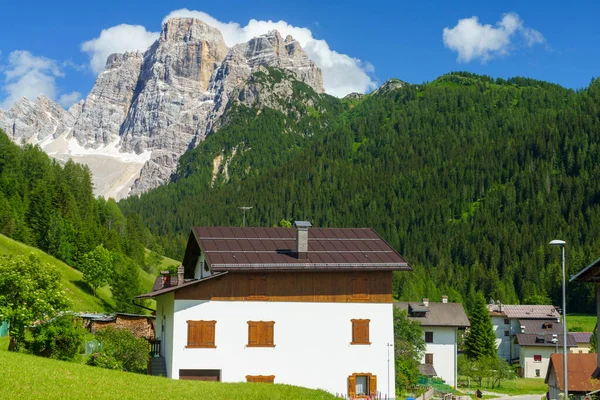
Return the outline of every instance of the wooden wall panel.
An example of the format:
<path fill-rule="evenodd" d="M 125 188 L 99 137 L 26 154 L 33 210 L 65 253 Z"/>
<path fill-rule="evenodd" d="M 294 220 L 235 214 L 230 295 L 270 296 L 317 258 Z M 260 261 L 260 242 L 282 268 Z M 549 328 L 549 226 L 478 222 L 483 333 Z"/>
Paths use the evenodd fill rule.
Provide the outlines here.
<path fill-rule="evenodd" d="M 225 301 L 264 301 L 287 302 L 339 302 L 392 303 L 392 271 L 387 271 L 375 272 L 284 272 L 262 273 L 231 272 L 225 275 L 183 288 L 175 292 L 175 299 L 179 300 L 184 299 Z M 256 297 L 256 292 L 251 293 L 250 279 L 266 279 L 266 296 Z M 357 279 L 363 282 L 366 278 L 367 295 L 365 297 L 363 285 L 356 285 Z M 356 291 L 360 286 L 360 293 L 353 293 L 353 287 Z"/>

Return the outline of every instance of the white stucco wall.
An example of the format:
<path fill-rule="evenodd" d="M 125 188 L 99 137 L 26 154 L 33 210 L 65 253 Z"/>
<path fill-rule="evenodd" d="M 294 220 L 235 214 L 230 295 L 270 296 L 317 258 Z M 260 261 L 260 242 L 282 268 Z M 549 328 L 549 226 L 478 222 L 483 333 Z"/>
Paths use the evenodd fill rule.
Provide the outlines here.
<path fill-rule="evenodd" d="M 247 375 L 275 375 L 275 382 L 326 390 L 332 393 L 347 394 L 347 378 L 354 373 L 371 373 L 377 376 L 378 391 L 384 396 L 395 394 L 393 356 L 395 348 L 386 346 L 393 343 L 393 304 L 330 303 L 264 302 L 175 300 L 175 308 L 172 359 L 167 359 L 168 377 L 179 379 L 179 369 L 212 369 L 221 370 L 221 380 L 225 382 L 245 382 Z M 187 349 L 187 320 L 216 320 L 215 337 L 216 349 Z M 248 348 L 248 320 L 255 321 L 275 321 L 274 330 L 275 348 Z M 352 335 L 351 319 L 370 319 L 370 345 L 351 345 Z"/>
<path fill-rule="evenodd" d="M 590 352 L 590 345 L 586 343 L 578 343 L 578 346 L 569 348 L 569 352 L 577 354 L 578 353 L 582 354 L 586 354 Z"/>
<path fill-rule="evenodd" d="M 536 378 L 535 370 L 540 369 L 540 379 L 544 379 L 548 368 L 550 355 L 555 352 L 555 347 L 551 346 L 520 346 L 520 355 L 521 365 L 523 369 L 523 377 L 530 378 Z M 542 355 L 542 362 L 534 362 L 534 355 Z"/>
<path fill-rule="evenodd" d="M 423 332 L 433 332 L 433 343 L 426 343 L 426 349 L 425 353 L 433 353 L 433 365 L 438 376 L 444 380 L 450 386 L 455 387 L 455 376 L 457 359 L 456 356 L 457 327 L 444 327 L 422 326 Z M 422 364 L 425 362 L 425 356 L 423 356 Z"/>

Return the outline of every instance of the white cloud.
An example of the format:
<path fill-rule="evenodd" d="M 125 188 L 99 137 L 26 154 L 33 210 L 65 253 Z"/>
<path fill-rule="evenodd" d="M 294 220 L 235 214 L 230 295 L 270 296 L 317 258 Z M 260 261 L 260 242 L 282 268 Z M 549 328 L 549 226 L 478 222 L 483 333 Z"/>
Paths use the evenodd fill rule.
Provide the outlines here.
<path fill-rule="evenodd" d="M 115 53 L 122 53 L 128 51 L 145 51 L 158 37 L 160 33 L 147 31 L 145 27 L 137 25 L 120 24 L 122 25 L 115 26 L 102 30 L 99 37 L 82 43 L 81 50 L 89 54 L 91 68 L 95 73 L 99 73 L 103 71 L 109 55 Z"/>
<path fill-rule="evenodd" d="M 72 91 L 74 92 L 62 94 L 58 99 L 58 103 L 66 109 L 71 108 L 69 107 L 76 103 L 82 99 L 81 93 L 77 91 Z"/>
<path fill-rule="evenodd" d="M 282 36 L 290 35 L 299 42 L 308 55 L 322 69 L 325 90 L 329 94 L 340 97 L 352 92 L 364 93 L 376 87 L 376 83 L 371 76 L 375 68 L 369 63 L 332 50 L 325 40 L 315 39 L 311 31 L 307 28 L 293 26 L 284 21 L 259 21 L 255 19 L 250 20 L 247 25 L 243 26 L 235 22 L 221 22 L 204 12 L 185 9 L 180 9 L 171 12 L 163 19 L 163 23 L 173 17 L 192 17 L 200 19 L 209 25 L 220 30 L 227 45 L 231 47 L 236 44 L 245 42 L 256 36 L 275 30 L 279 31 Z"/>
<path fill-rule="evenodd" d="M 30 52 L 22 50 L 17 50 L 10 53 L 8 59 L 8 65 L 3 68 L 5 83 L 3 90 L 7 95 L 0 104 L 0 108 L 9 109 L 13 105 L 15 101 L 22 97 L 26 97 L 31 100 L 35 100 L 39 95 L 44 94 L 50 99 L 54 99 L 57 92 L 55 78 L 64 76 L 59 67 L 56 61 L 44 57 L 34 56 Z"/>
<path fill-rule="evenodd" d="M 546 41 L 539 31 L 526 27 L 518 15 L 514 13 L 507 13 L 493 26 L 488 24 L 482 25 L 476 16 L 470 18 L 460 19 L 455 27 L 451 28 L 446 27 L 443 31 L 443 42 L 446 47 L 458 53 L 457 62 L 468 62 L 479 58 L 482 63 L 495 57 L 507 55 L 513 47 L 517 46 L 520 42 L 529 47 Z"/>

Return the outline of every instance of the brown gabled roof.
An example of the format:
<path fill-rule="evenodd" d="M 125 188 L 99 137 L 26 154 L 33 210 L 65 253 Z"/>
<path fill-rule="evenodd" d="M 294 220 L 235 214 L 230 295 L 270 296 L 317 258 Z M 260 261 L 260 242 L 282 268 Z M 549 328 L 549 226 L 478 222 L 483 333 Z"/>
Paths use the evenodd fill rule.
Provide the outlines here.
<path fill-rule="evenodd" d="M 308 228 L 308 251 L 305 259 L 299 259 L 296 254 L 296 228 L 219 227 L 193 227 L 183 264 L 186 270 L 186 278 L 191 275 L 201 249 L 213 271 L 316 271 L 339 270 L 412 270 L 409 264 L 386 242 L 372 229 L 368 228 Z M 198 242 L 195 247 L 193 241 Z"/>
<path fill-rule="evenodd" d="M 560 314 L 557 312 L 555 307 L 551 305 L 508 305 L 506 304 L 496 305 L 491 304 L 487 306 L 490 314 L 500 313 L 497 315 L 503 315 L 510 319 L 541 319 L 543 320 L 556 319 L 560 318 Z"/>
<path fill-rule="evenodd" d="M 517 343 L 522 346 L 542 346 L 549 347 L 558 345 L 559 348 L 563 346 L 563 334 L 557 334 L 558 343 L 552 342 L 553 334 L 545 334 L 525 333 L 523 334 L 517 334 Z M 567 347 L 576 347 L 577 343 L 574 338 L 571 334 L 567 334 Z"/>
<path fill-rule="evenodd" d="M 531 334 L 563 334 L 563 324 L 554 320 L 519 320 L 520 327 L 524 328 L 524 332 L 519 330 L 520 333 Z"/>
<path fill-rule="evenodd" d="M 597 366 L 597 354 L 593 353 L 583 354 L 577 353 L 567 355 L 568 387 L 569 392 L 589 392 L 600 389 L 600 380 L 591 377 Z M 559 353 L 557 354 L 552 354 L 550 358 L 550 362 L 544 383 L 548 383 L 549 377 L 553 372 L 556 374 L 557 386 L 562 392 L 564 390 L 563 359 L 563 355 Z"/>
<path fill-rule="evenodd" d="M 590 344 L 592 335 L 593 335 L 593 332 L 573 332 L 569 334 L 572 335 L 577 343 L 588 344 Z"/>
<path fill-rule="evenodd" d="M 135 299 L 144 299 L 153 298 L 161 295 L 166 294 L 185 287 L 190 286 L 212 279 L 217 278 L 226 274 L 228 272 L 219 272 L 207 277 L 200 279 L 192 280 L 185 282 L 180 285 L 175 284 L 168 287 L 157 290 L 154 290 L 148 293 L 136 296 Z"/>
<path fill-rule="evenodd" d="M 416 302 L 395 302 L 394 307 L 405 310 L 409 313 L 408 318 L 411 320 L 419 322 L 423 326 L 438 326 L 463 327 L 470 327 L 470 323 L 461 303 L 448 303 L 430 302 L 426 308 L 422 303 Z M 423 317 L 411 316 L 411 311 L 416 308 L 420 310 L 427 309 Z"/>

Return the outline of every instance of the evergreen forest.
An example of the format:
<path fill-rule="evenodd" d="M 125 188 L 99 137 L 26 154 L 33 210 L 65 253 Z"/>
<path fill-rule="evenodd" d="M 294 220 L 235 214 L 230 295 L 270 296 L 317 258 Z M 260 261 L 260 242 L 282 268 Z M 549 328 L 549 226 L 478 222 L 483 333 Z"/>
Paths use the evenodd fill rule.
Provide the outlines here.
<path fill-rule="evenodd" d="M 550 83 L 524 78 L 498 79 L 466 73 L 451 73 L 423 85 L 412 85 L 393 79 L 371 94 L 340 99 L 314 93 L 308 86 L 295 82 L 294 95 L 287 105 L 294 113 L 266 108 L 258 104 L 248 107 L 232 102 L 227 110 L 229 123 L 181 158 L 178 172 L 169 184 L 137 197 L 132 197 L 118 203 L 125 215 L 137 212 L 169 256 L 181 259 L 191 225 L 242 225 L 241 205 L 254 207 L 245 214 L 248 226 L 275 226 L 282 220 L 310 220 L 315 227 L 373 227 L 409 261 L 415 271 L 394 276 L 395 297 L 406 301 L 426 297 L 438 302 L 443 294 L 470 307 L 478 292 L 507 304 L 546 302 L 560 304 L 561 265 L 559 249 L 547 245 L 551 239 L 566 240 L 568 276 L 573 274 L 600 255 L 600 81 L 594 79 L 585 90 L 575 91 Z M 594 289 L 584 284 L 569 284 L 569 312 L 588 312 L 594 310 Z M 215 169 L 215 158 L 226 159 L 225 166 Z"/>

